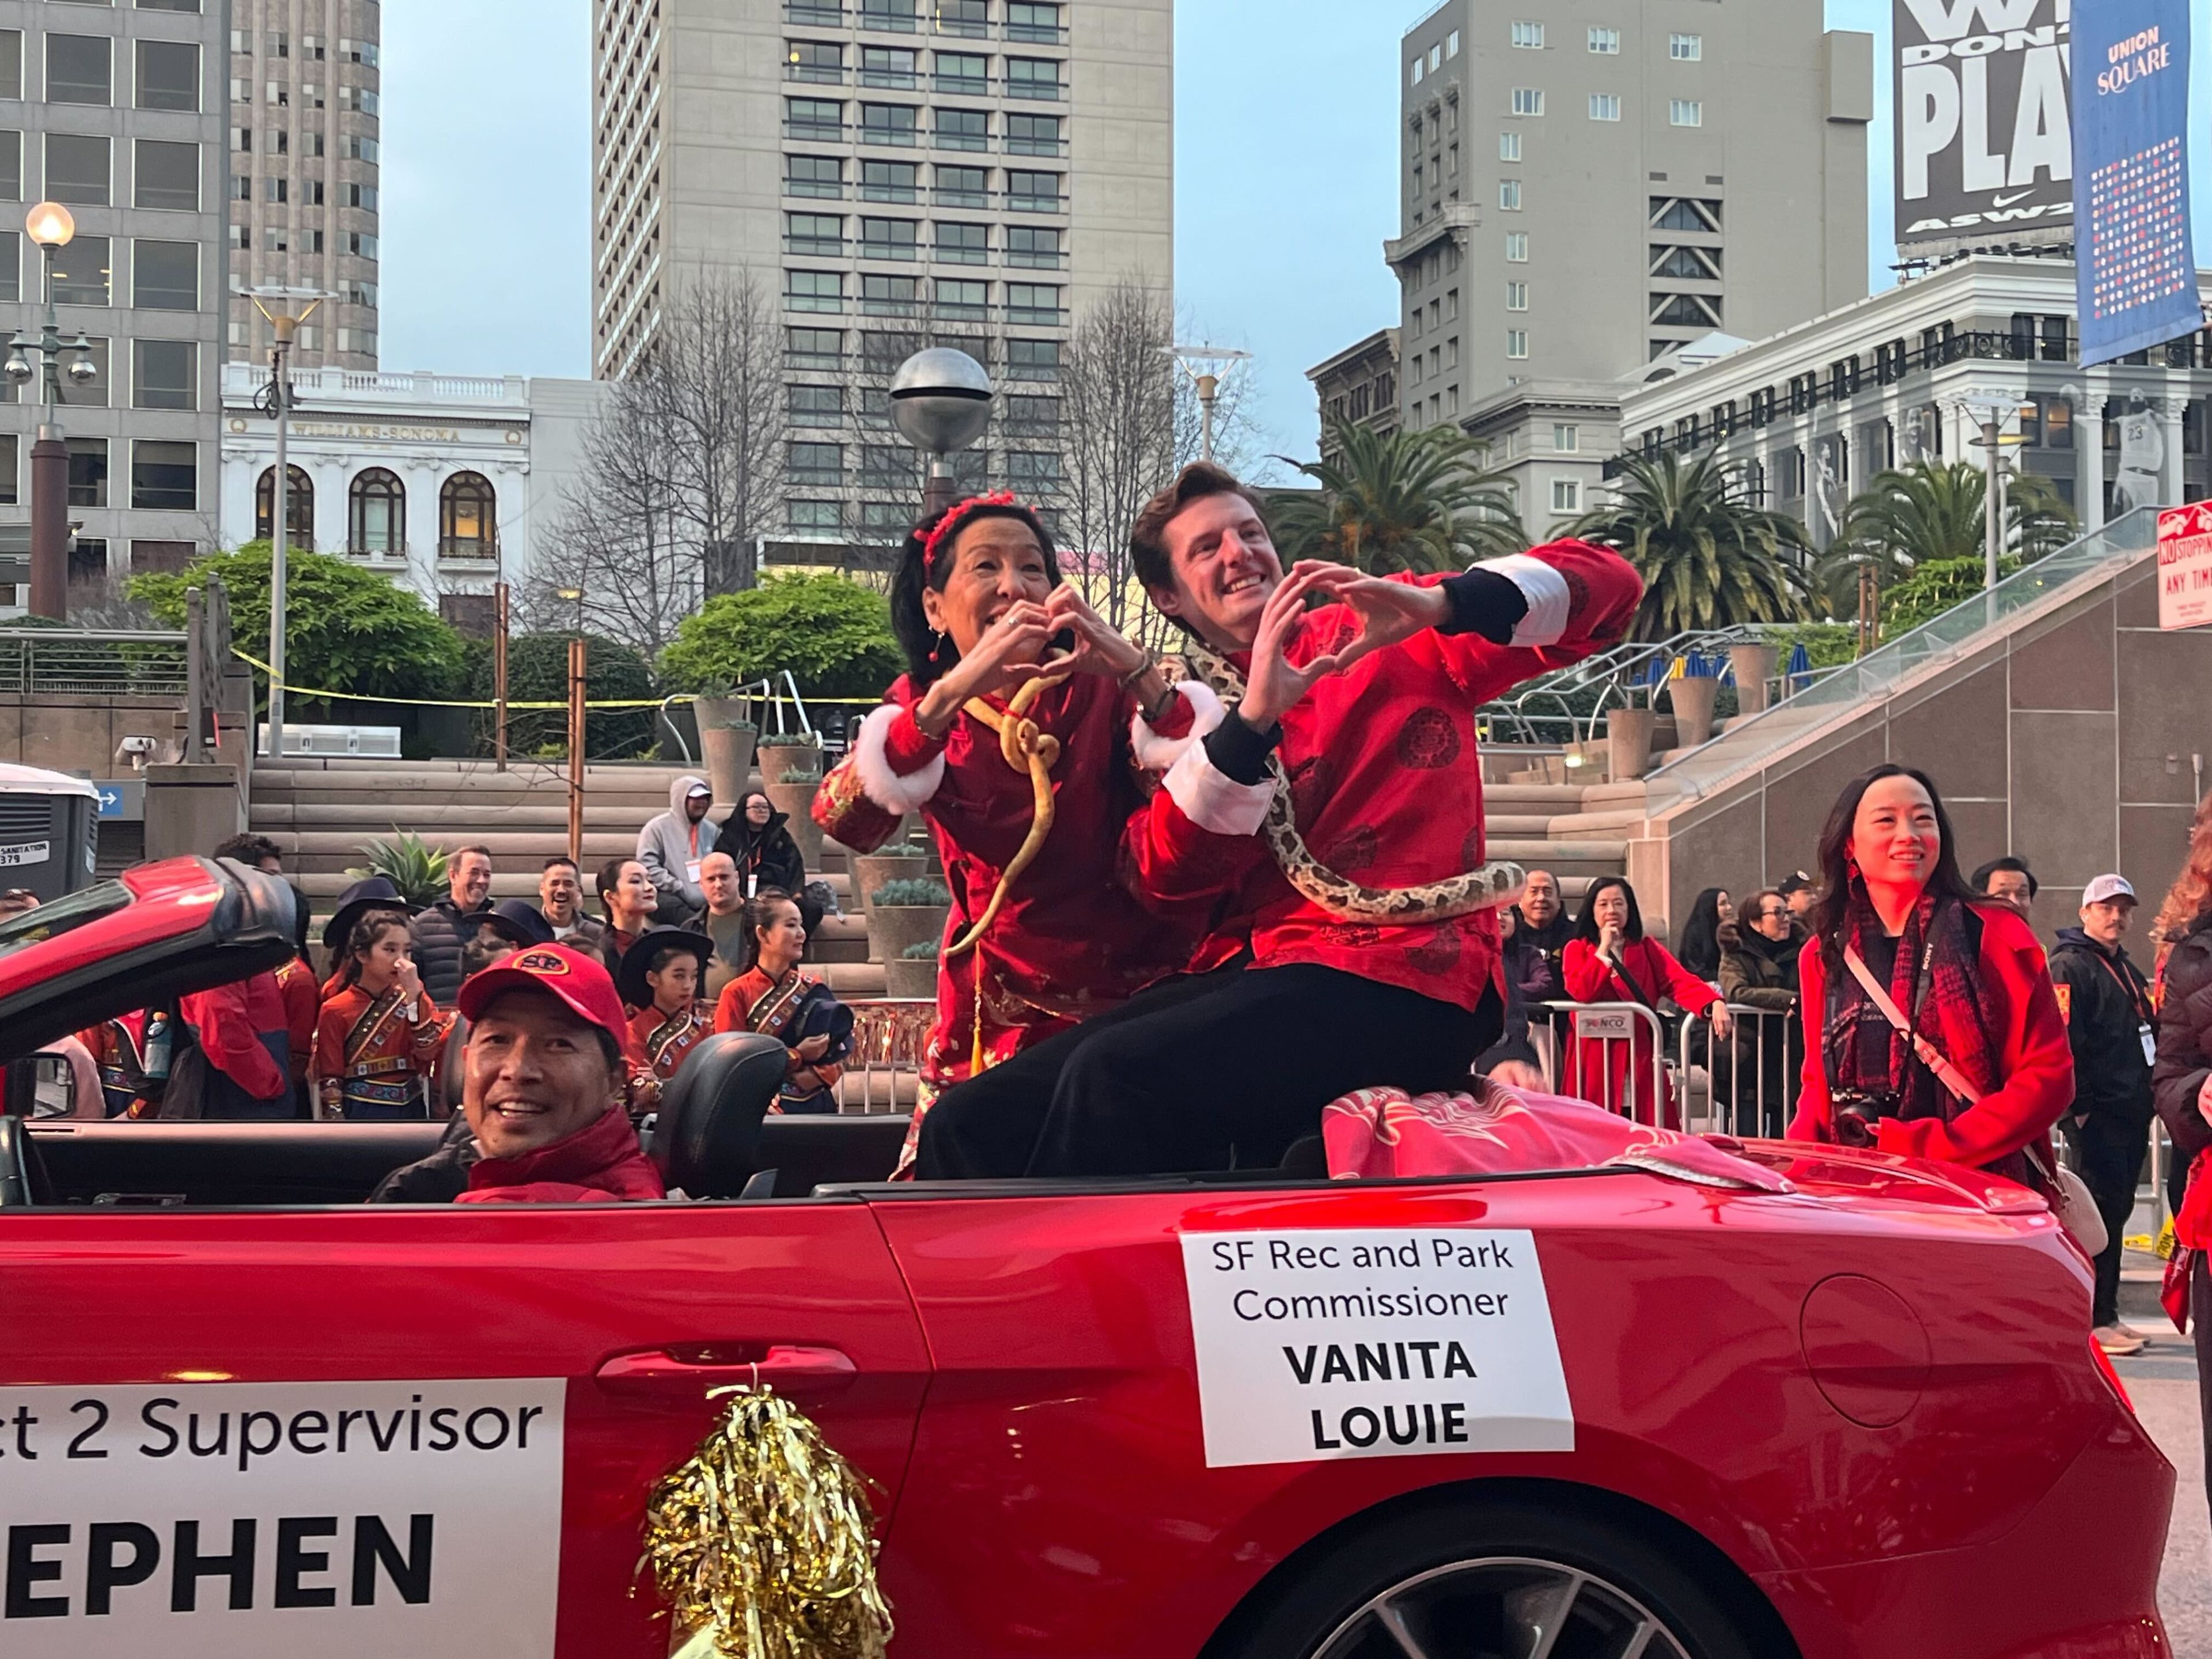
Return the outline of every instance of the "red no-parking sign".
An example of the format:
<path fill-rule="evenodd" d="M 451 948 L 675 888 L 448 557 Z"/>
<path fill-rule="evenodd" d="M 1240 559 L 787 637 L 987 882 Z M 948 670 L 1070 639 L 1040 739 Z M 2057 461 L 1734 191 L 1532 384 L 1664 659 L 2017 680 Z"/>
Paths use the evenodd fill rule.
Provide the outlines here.
<path fill-rule="evenodd" d="M 2212 503 L 2199 503 L 2160 514 L 2158 540 L 2160 622 L 2162 629 L 2184 629 L 2212 623 Z"/>

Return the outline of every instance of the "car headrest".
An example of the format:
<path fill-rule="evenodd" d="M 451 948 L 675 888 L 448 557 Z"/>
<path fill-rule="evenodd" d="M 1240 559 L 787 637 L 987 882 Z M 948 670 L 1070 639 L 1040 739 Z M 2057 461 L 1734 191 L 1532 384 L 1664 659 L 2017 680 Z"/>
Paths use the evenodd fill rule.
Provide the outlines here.
<path fill-rule="evenodd" d="M 451 1015 L 449 1030 L 446 1040 L 440 1067 L 443 1103 L 449 1112 L 458 1114 L 463 1108 L 466 1071 L 464 1056 L 469 1032 L 469 1021 L 455 1012 Z"/>
<path fill-rule="evenodd" d="M 757 1169 L 762 1124 L 787 1075 L 790 1049 L 776 1037 L 749 1033 L 724 1033 L 704 1038 L 687 1056 L 662 1093 L 649 1153 L 667 1187 L 697 1199 L 736 1199 Z"/>

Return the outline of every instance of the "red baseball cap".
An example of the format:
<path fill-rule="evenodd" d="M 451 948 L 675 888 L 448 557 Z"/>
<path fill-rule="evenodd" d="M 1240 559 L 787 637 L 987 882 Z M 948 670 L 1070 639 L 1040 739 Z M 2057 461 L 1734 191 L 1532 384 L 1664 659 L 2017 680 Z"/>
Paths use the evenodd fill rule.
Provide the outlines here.
<path fill-rule="evenodd" d="M 474 975 L 463 984 L 458 997 L 459 1012 L 473 1023 L 489 1003 L 509 991 L 526 989 L 550 993 L 582 1019 L 607 1031 L 620 1044 L 626 1044 L 629 1030 L 623 1005 L 610 974 L 599 959 L 563 944 L 537 945 L 510 956 Z"/>

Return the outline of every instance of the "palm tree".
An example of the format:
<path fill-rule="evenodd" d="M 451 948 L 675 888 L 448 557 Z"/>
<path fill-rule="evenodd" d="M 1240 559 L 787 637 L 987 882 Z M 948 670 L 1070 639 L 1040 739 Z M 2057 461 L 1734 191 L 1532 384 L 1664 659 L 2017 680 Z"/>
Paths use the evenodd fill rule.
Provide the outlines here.
<path fill-rule="evenodd" d="M 1635 623 L 1638 638 L 1659 641 L 1681 632 L 1718 629 L 1741 623 L 1798 621 L 1807 613 L 1803 596 L 1812 552 L 1804 526 L 1793 517 L 1753 506 L 1738 495 L 1736 476 L 1711 453 L 1686 465 L 1669 451 L 1656 457 L 1624 457 L 1614 501 L 1577 520 L 1569 533 L 1617 550 L 1638 568 L 1646 589 Z"/>
<path fill-rule="evenodd" d="M 1293 465 L 1321 489 L 1280 497 L 1276 514 L 1278 538 L 1286 556 L 1347 563 L 1370 574 L 1455 569 L 1474 560 L 1524 550 L 1528 544 L 1509 489 L 1482 466 L 1482 446 L 1454 428 L 1438 427 L 1383 434 L 1361 424 L 1331 421 L 1325 447 L 1330 459 Z"/>
<path fill-rule="evenodd" d="M 1882 591 L 1927 563 L 1984 559 L 1987 485 L 1985 472 L 1972 463 L 1923 461 L 1879 473 L 1848 506 L 1838 539 L 1815 574 L 1822 595 L 1840 610 L 1856 607 L 1860 570 L 1871 568 Z M 2006 556 L 2031 563 L 2066 545 L 2080 533 L 2074 515 L 2047 482 L 2031 474 L 2014 476 L 2007 490 Z"/>

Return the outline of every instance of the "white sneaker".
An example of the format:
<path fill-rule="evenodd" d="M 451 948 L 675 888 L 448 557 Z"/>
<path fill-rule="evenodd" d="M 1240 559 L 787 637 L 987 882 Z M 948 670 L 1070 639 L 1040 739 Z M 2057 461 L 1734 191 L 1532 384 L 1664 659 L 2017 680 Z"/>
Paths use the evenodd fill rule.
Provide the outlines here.
<path fill-rule="evenodd" d="M 2093 1333 L 2093 1337 L 2101 1350 L 2109 1357 L 2126 1357 L 2138 1352 L 2147 1345 L 2144 1338 L 2129 1332 L 2118 1325 L 2097 1328 Z"/>

